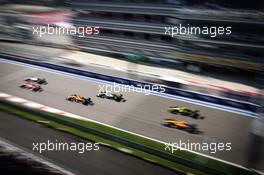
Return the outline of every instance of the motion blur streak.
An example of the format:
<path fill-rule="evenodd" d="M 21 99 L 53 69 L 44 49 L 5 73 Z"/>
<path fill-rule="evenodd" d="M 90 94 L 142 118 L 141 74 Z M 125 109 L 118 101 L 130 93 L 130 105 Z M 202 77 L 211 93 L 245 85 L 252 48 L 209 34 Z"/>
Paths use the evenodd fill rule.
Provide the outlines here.
<path fill-rule="evenodd" d="M 257 114 L 252 112 L 238 109 L 221 105 L 200 101 L 183 97 L 175 96 L 163 93 L 155 92 L 150 92 L 150 94 L 155 95 L 162 97 L 171 99 L 175 100 L 179 100 L 185 102 L 203 106 L 213 108 L 220 110 L 223 110 L 229 112 L 240 114 L 246 116 L 252 117 L 256 117 Z M 66 76 L 74 77 L 83 80 L 87 80 L 102 84 L 108 84 L 112 85 L 113 83 L 97 79 L 86 77 L 78 75 L 60 71 L 55 70 L 37 66 L 32 65 L 24 63 L 2 59 L 0 57 L 0 61 L 2 62 L 9 63 L 25 67 L 33 68 L 36 69 L 49 72 Z"/>
<path fill-rule="evenodd" d="M 252 117 L 243 117 L 237 114 L 205 107 L 184 102 L 150 95 L 148 96 L 138 93 L 125 93 L 122 95 L 128 100 L 124 103 L 114 103 L 111 101 L 98 99 L 94 96 L 98 91 L 98 84 L 90 81 L 84 81 L 74 77 L 57 75 L 46 71 L 29 68 L 2 62 L 0 68 L 1 82 L 0 91 L 10 94 L 58 109 L 72 113 L 119 128 L 165 142 L 175 142 L 178 140 L 194 142 L 202 142 L 203 140 L 215 142 L 232 142 L 232 152 L 224 152 L 214 154 L 214 157 L 242 165 L 246 163 L 244 156 L 246 150 L 247 132 L 245 128 L 249 127 L 250 122 L 252 121 Z M 194 121 L 199 125 L 199 129 L 203 132 L 201 135 L 193 135 L 188 133 L 167 128 L 160 125 L 160 122 L 165 118 L 171 117 L 174 118 L 175 116 L 166 112 L 167 107 L 174 105 L 185 106 L 200 110 L 205 119 Z M 49 82 L 41 93 L 33 94 L 27 91 L 21 90 L 18 86 L 25 77 L 31 75 L 43 77 Z M 64 98 L 71 93 L 77 93 L 86 96 L 92 97 L 95 105 L 91 107 L 70 103 Z M 178 120 L 186 120 L 185 116 L 178 116 Z M 210 153 L 202 152 L 204 154 L 210 155 Z M 23 69 L 23 74 L 20 73 Z"/>
<path fill-rule="evenodd" d="M 79 153 L 72 151 L 66 151 L 58 152 L 48 151 L 44 154 L 40 155 L 35 152 L 32 153 L 37 156 L 55 163 L 66 169 L 70 169 L 70 171 L 77 175 L 87 175 L 87 170 L 93 174 L 98 175 L 102 174 L 129 175 L 143 175 L 156 174 L 177 175 L 177 173 L 147 162 L 129 155 L 119 152 L 107 147 L 101 146 L 99 151 L 86 152 L 80 155 Z M 32 150 L 32 143 L 38 141 L 44 141 L 51 140 L 55 141 L 57 139 L 68 143 L 73 142 L 87 142 L 87 141 L 60 131 L 45 127 L 36 123 L 19 118 L 19 117 L 4 113 L 0 111 L 1 118 L 0 127 L 1 132 L 0 136 L 20 146 L 21 149 Z M 19 130 L 21 132 L 13 132 Z M 137 168 L 134 166 L 137 165 Z"/>

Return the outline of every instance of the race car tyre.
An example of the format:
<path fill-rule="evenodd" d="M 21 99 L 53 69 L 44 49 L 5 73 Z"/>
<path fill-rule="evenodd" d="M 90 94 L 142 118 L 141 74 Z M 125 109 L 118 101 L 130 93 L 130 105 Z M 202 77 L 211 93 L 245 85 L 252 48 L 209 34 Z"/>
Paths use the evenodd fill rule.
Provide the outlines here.
<path fill-rule="evenodd" d="M 91 101 L 90 103 L 89 101 L 89 105 L 93 106 L 94 104 L 95 103 Z"/>
<path fill-rule="evenodd" d="M 67 98 L 65 99 L 71 102 L 73 102 L 73 98 Z"/>
<path fill-rule="evenodd" d="M 178 111 L 169 111 L 174 114 L 178 114 Z"/>
<path fill-rule="evenodd" d="M 97 97 L 104 98 L 105 98 L 105 95 L 103 94 L 98 94 Z"/>
<path fill-rule="evenodd" d="M 88 105 L 88 102 L 87 101 L 83 101 L 82 104 L 84 105 Z"/>
<path fill-rule="evenodd" d="M 171 127 L 173 126 L 169 123 L 162 123 L 163 126 Z"/>

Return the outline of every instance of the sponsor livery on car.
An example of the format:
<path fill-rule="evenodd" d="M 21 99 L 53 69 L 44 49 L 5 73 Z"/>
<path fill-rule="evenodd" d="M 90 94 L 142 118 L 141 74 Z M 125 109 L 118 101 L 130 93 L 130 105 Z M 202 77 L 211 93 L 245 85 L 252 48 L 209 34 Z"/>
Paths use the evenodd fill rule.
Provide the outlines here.
<path fill-rule="evenodd" d="M 21 85 L 20 84 L 20 88 L 26 89 L 30 89 L 35 92 L 39 91 L 38 92 L 44 91 L 43 90 L 39 84 L 33 83 L 25 83 Z"/>
<path fill-rule="evenodd" d="M 40 84 L 45 84 L 43 85 L 47 84 L 47 82 L 45 78 L 32 77 L 28 77 L 23 80 L 29 82 L 34 82 Z"/>
<path fill-rule="evenodd" d="M 181 130 L 183 130 L 191 133 L 195 133 L 199 130 L 197 130 L 196 125 L 192 124 L 188 124 L 187 122 L 174 120 L 175 119 L 164 119 L 161 124 L 164 126 L 165 126 L 178 129 Z"/>
<path fill-rule="evenodd" d="M 175 114 L 179 114 L 190 117 L 198 119 L 198 118 L 202 119 L 205 117 L 201 117 L 198 110 L 192 110 L 185 107 L 181 107 L 175 106 L 174 107 L 170 107 L 166 110 L 169 112 Z"/>
<path fill-rule="evenodd" d="M 82 96 L 76 94 L 72 94 L 74 95 L 71 95 L 65 98 L 67 101 L 75 102 L 78 103 L 82 103 L 84 105 L 94 105 L 94 104 L 91 99 L 90 97 L 86 98 Z"/>
<path fill-rule="evenodd" d="M 122 94 L 118 94 L 106 92 L 101 92 L 95 96 L 98 96 L 96 97 L 109 99 L 119 102 L 123 102 L 127 101 L 124 99 Z"/>

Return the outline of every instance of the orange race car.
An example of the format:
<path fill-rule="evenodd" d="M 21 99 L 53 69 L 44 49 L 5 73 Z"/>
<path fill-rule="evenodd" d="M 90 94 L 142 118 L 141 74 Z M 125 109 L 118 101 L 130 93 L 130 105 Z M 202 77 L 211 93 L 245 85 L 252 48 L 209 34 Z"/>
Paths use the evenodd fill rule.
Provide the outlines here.
<path fill-rule="evenodd" d="M 92 98 L 86 98 L 79 95 L 74 94 L 72 95 L 71 95 L 67 97 L 66 96 L 66 100 L 73 102 L 80 103 L 82 103 L 84 105 L 94 105 L 94 104 L 91 99 Z"/>
<path fill-rule="evenodd" d="M 188 124 L 187 122 L 174 120 L 175 119 L 164 119 L 161 124 L 161 125 L 169 127 L 178 129 L 186 131 L 192 133 L 194 133 L 198 131 L 196 127 L 196 125 L 192 124 Z"/>

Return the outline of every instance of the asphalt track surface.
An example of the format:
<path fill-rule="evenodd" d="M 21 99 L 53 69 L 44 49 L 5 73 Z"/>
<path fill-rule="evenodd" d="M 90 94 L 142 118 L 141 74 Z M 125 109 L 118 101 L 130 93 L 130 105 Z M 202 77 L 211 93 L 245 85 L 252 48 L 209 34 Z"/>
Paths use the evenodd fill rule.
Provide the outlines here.
<path fill-rule="evenodd" d="M 215 153 L 210 153 L 207 151 L 199 151 L 202 153 L 235 163 L 245 165 L 245 159 L 246 147 L 248 139 L 248 132 L 252 118 L 233 113 L 202 106 L 151 95 L 145 95 L 141 93 L 123 93 L 124 98 L 128 101 L 120 103 L 111 100 L 101 99 L 95 97 L 99 89 L 99 85 L 93 82 L 76 78 L 25 67 L 0 62 L 0 91 L 46 105 L 85 117 L 142 135 L 163 141 L 173 143 L 185 142 L 186 143 L 199 143 L 204 142 L 208 143 L 215 142 L 231 143 L 232 148 L 231 151 L 218 151 Z M 162 126 L 160 124 L 163 118 L 171 118 L 186 121 L 197 125 L 202 134 L 192 134 L 182 131 Z M 19 85 L 23 83 L 23 79 L 28 76 L 33 76 L 44 77 L 48 80 L 48 85 L 43 86 L 44 91 L 39 93 L 35 93 L 28 90 L 19 89 Z M 200 110 L 201 115 L 206 118 L 202 120 L 197 120 L 181 116 L 167 113 L 166 111 L 167 107 L 176 105 L 188 107 L 192 109 Z M 79 104 L 66 101 L 65 97 L 71 94 L 78 94 L 84 96 L 90 96 L 96 104 L 93 106 L 86 106 Z"/>
<path fill-rule="evenodd" d="M 99 150 L 95 151 L 86 151 L 82 154 L 78 153 L 78 151 L 46 151 L 40 154 L 39 152 L 33 150 L 33 143 L 42 142 L 47 143 L 48 140 L 53 143 L 57 142 L 66 143 L 86 143 L 87 141 L 69 134 L 53 129 L 44 126 L 18 117 L 13 115 L 8 114 L 0 111 L 1 120 L 0 125 L 0 137 L 5 139 L 17 145 L 23 149 L 25 149 L 36 155 L 40 156 L 45 159 L 67 170 L 79 175 L 84 175 L 91 174 L 100 175 L 107 174 L 122 175 L 126 174 L 131 175 L 140 174 L 138 175 L 160 174 L 165 174 L 172 175 L 177 173 L 172 171 L 151 163 L 142 160 L 137 158 L 120 152 L 104 146 L 99 146 Z"/>

